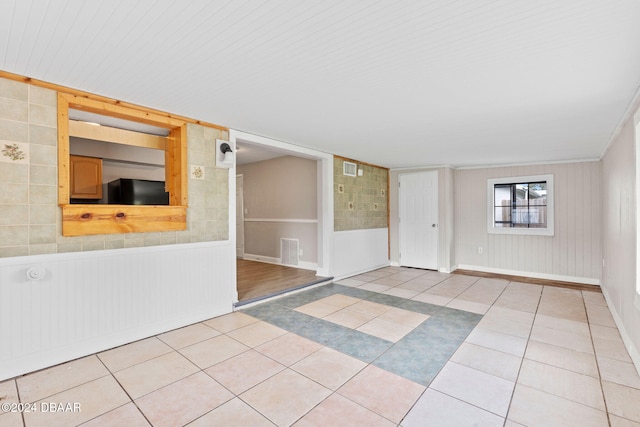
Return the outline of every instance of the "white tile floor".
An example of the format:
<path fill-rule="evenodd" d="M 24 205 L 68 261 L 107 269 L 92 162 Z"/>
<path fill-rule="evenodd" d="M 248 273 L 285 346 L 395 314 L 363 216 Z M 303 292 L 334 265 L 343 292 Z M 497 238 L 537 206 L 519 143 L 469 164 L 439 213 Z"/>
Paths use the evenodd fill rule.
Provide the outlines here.
<path fill-rule="evenodd" d="M 322 426 L 472 426 L 640 426 L 640 378 L 627 353 L 603 297 L 599 293 L 407 269 L 386 268 L 338 282 L 345 285 L 485 315 L 427 388 L 426 387 L 240 312 L 216 318 L 18 378 L 0 383 L 1 402 L 81 403 L 81 412 L 53 413 L 0 413 L 0 426 L 182 426 L 271 426 L 275 425 Z M 428 317 L 341 295 L 334 295 L 325 300 L 299 307 L 299 311 L 377 336 L 403 335 Z M 403 325 L 396 332 L 388 326 Z"/>

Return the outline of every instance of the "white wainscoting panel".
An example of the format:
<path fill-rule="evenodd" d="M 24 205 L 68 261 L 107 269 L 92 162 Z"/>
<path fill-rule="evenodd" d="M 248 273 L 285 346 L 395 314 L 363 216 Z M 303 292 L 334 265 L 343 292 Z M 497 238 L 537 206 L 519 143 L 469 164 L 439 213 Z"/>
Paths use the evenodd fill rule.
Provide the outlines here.
<path fill-rule="evenodd" d="M 388 254 L 388 228 L 356 230 L 334 232 L 333 241 L 333 264 L 331 270 L 331 275 L 337 280 L 390 265 Z"/>
<path fill-rule="evenodd" d="M 455 170 L 455 260 L 453 264 L 479 266 L 495 269 L 521 272 L 520 276 L 532 273 L 568 277 L 585 278 L 595 281 L 600 279 L 602 271 L 602 207 L 608 204 L 603 202 L 601 187 L 602 169 L 598 161 L 538 165 L 527 165 Z M 555 223 L 554 236 L 488 234 L 487 229 L 487 179 L 541 175 L 552 174 L 554 181 L 554 211 Z"/>
<path fill-rule="evenodd" d="M 125 249 L 19 257 L 0 259 L 0 380 L 6 379 L 227 313 L 232 311 L 235 280 L 232 276 L 233 254 L 229 241 Z M 30 269 L 38 277 L 38 271 L 43 273 L 42 278 L 33 280 L 26 275 Z"/>

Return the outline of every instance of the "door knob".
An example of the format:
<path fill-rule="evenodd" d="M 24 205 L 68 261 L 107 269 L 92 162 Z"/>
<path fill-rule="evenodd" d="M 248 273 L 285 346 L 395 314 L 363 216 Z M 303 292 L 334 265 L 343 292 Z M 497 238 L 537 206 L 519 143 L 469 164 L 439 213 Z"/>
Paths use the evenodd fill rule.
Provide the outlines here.
<path fill-rule="evenodd" d="M 437 227 L 437 224 L 432 224 L 432 227 L 435 228 Z"/>

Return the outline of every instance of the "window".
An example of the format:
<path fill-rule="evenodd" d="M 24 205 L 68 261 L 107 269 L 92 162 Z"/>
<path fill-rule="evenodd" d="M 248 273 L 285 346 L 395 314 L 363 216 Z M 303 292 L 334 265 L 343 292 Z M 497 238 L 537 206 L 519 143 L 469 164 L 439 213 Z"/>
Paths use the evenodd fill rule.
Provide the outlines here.
<path fill-rule="evenodd" d="M 488 232 L 495 234 L 519 234 L 542 235 L 553 235 L 553 175 L 548 175 L 492 179 L 488 180 L 487 194 L 488 216 Z"/>
<path fill-rule="evenodd" d="M 67 236 L 137 232 L 173 231 L 186 229 L 187 190 L 187 173 L 186 122 L 149 111 L 112 104 L 84 97 L 58 93 L 58 179 L 59 183 L 58 202 L 62 209 L 62 235 Z M 164 178 L 166 191 L 170 194 L 168 205 L 121 205 L 72 203 L 72 170 L 70 137 L 76 137 L 111 142 L 121 145 L 139 148 L 160 150 L 164 152 Z M 168 135 L 164 137 L 145 135 L 114 128 L 96 129 L 85 123 L 69 120 L 70 109 L 162 128 L 167 130 Z"/>

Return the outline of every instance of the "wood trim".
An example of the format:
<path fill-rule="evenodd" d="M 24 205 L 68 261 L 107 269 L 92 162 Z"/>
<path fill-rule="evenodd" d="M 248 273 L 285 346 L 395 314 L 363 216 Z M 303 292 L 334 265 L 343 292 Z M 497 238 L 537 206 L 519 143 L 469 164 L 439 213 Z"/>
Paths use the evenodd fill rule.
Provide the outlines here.
<path fill-rule="evenodd" d="M 470 270 L 462 270 L 458 269 L 452 272 L 454 274 L 458 274 L 478 277 L 502 279 L 512 281 L 524 283 L 559 287 L 583 291 L 602 292 L 600 287 L 596 285 L 585 284 L 545 279 L 511 275 L 485 272 Z"/>
<path fill-rule="evenodd" d="M 167 148 L 165 152 L 165 179 L 167 188 L 170 192 L 170 205 L 178 205 L 187 206 L 188 202 L 188 193 L 187 148 L 187 133 L 186 124 L 179 128 L 172 129 L 167 139 Z"/>
<path fill-rule="evenodd" d="M 388 245 L 388 259 L 391 260 L 391 252 L 390 243 L 391 239 L 390 220 L 390 172 L 388 169 L 387 178 L 386 200 L 387 210 L 387 221 L 388 237 L 387 241 Z"/>
<path fill-rule="evenodd" d="M 187 126 L 184 121 L 135 110 L 123 106 L 106 104 L 98 100 L 86 99 L 58 92 L 58 126 L 59 204 L 62 208 L 62 236 L 73 236 L 138 232 L 153 232 L 186 230 L 186 215 L 188 196 L 187 147 Z M 68 108 L 75 108 L 79 106 L 88 111 L 146 123 L 171 129 L 164 143 L 165 159 L 166 186 L 170 194 L 170 206 L 82 205 L 70 205 L 70 164 Z"/>
<path fill-rule="evenodd" d="M 185 121 L 171 117 L 160 115 L 153 112 L 138 109 L 116 104 L 112 104 L 102 101 L 65 93 L 59 94 L 67 100 L 69 109 L 75 109 L 118 118 L 166 128 L 170 129 L 184 125 Z"/>
<path fill-rule="evenodd" d="M 69 120 L 69 136 L 100 141 L 141 147 L 162 150 L 166 150 L 166 138 L 161 136 L 154 135 L 106 126 L 96 126 L 84 122 L 73 120 Z"/>
<path fill-rule="evenodd" d="M 70 159 L 69 136 L 68 102 L 66 98 L 58 94 L 57 100 L 58 126 L 58 203 L 61 205 L 70 203 Z"/>
<path fill-rule="evenodd" d="M 180 128 L 180 148 L 178 151 L 181 156 L 180 163 L 181 161 L 181 174 L 179 204 L 183 206 L 188 206 L 188 177 L 190 173 L 188 169 L 188 154 L 187 143 L 188 137 L 186 124 Z"/>
<path fill-rule="evenodd" d="M 99 205 L 95 204 L 85 205 L 62 205 L 62 236 L 76 236 L 106 234 L 138 232 L 158 232 L 186 230 L 186 206 L 150 206 L 128 205 Z"/>
<path fill-rule="evenodd" d="M 144 112 L 152 113 L 156 115 L 178 120 L 183 122 L 196 124 L 229 132 L 228 128 L 220 125 L 172 114 L 162 111 L 110 98 L 63 86 L 0 70 L 0 78 L 4 78 L 29 84 L 53 90 L 57 92 L 110 104 L 117 105 Z"/>

